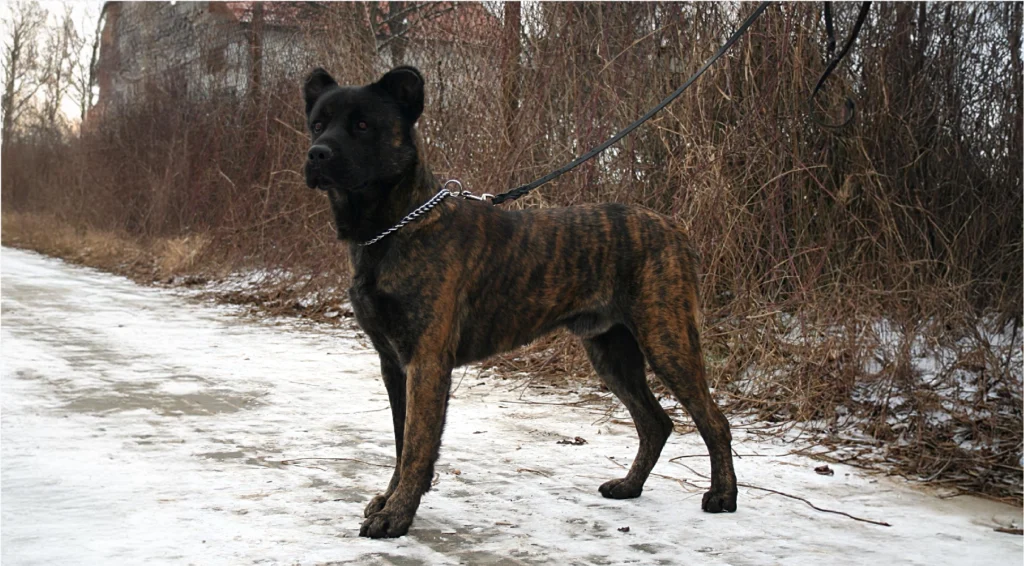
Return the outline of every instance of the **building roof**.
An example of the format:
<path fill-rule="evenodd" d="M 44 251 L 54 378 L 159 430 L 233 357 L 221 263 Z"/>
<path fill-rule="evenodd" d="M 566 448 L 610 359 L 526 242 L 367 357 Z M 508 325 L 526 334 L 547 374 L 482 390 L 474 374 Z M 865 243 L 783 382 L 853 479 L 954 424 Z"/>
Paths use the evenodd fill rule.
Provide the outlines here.
<path fill-rule="evenodd" d="M 366 11 L 368 24 L 372 25 L 376 36 L 385 38 L 390 37 L 393 29 L 397 27 L 406 28 L 405 35 L 409 40 L 419 40 L 468 43 L 482 45 L 492 42 L 502 27 L 499 19 L 478 2 L 459 2 L 451 1 L 429 2 L 393 2 L 378 1 L 374 9 Z M 219 13 L 245 25 L 252 22 L 255 4 L 260 4 L 263 8 L 264 24 L 286 27 L 299 27 L 310 14 L 303 4 L 290 2 L 209 2 L 210 13 Z M 403 26 L 396 26 L 392 18 L 401 18 Z"/>

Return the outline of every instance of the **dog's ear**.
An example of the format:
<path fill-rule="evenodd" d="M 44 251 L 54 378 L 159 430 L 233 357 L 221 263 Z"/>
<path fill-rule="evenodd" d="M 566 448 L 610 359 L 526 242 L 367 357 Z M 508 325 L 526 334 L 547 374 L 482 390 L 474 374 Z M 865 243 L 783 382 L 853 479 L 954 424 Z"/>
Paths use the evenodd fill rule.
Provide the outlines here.
<path fill-rule="evenodd" d="M 308 115 L 316 101 L 328 88 L 337 84 L 335 80 L 323 69 L 318 67 L 312 71 L 304 82 L 303 91 L 306 107 L 306 114 Z"/>
<path fill-rule="evenodd" d="M 421 74 L 416 68 L 408 66 L 401 66 L 392 70 L 382 77 L 375 85 L 388 94 L 398 102 L 402 109 L 403 115 L 411 122 L 415 122 L 421 114 L 424 106 L 424 80 Z"/>

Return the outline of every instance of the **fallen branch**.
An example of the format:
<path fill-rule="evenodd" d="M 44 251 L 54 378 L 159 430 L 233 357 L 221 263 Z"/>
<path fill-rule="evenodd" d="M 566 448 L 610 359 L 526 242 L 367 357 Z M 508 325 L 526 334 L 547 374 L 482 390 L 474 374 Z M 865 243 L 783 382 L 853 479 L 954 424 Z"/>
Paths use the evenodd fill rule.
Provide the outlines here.
<path fill-rule="evenodd" d="M 738 483 L 739 486 L 763 491 L 780 495 L 789 498 L 801 501 L 805 503 L 814 509 L 823 512 L 842 515 L 857 521 L 888 527 L 893 526 L 886 522 L 861 518 L 842 511 L 827 509 L 819 507 L 804 498 L 779 491 L 767 488 L 756 486 L 750 484 Z"/>
<path fill-rule="evenodd" d="M 887 522 L 861 518 L 842 511 L 835 510 L 818 507 L 808 500 L 804 498 L 779 491 L 750 484 L 741 483 L 737 483 L 738 486 L 767 492 L 779 495 L 806 503 L 810 507 L 818 511 L 845 516 L 854 520 L 882 526 L 891 527 L 892 525 Z M 706 476 L 679 462 L 673 462 L 686 468 L 696 475 L 706 480 L 711 479 Z"/>
<path fill-rule="evenodd" d="M 694 454 L 682 455 L 674 457 L 669 460 L 671 462 L 679 459 L 688 458 L 698 457 L 703 458 L 707 458 L 708 454 Z M 738 458 L 747 457 L 761 457 L 778 456 L 773 454 L 739 454 L 734 452 L 734 456 Z"/>
<path fill-rule="evenodd" d="M 591 399 L 580 399 L 582 400 L 563 402 L 548 402 L 524 400 L 499 400 L 500 403 L 527 404 L 528 405 L 543 405 L 566 406 L 578 407 L 584 404 L 595 402 Z"/>
<path fill-rule="evenodd" d="M 378 409 L 374 409 L 366 410 L 356 411 L 345 413 L 341 413 L 341 415 L 364 414 L 362 413 L 378 412 L 388 410 L 390 409 L 390 405 Z"/>
<path fill-rule="evenodd" d="M 651 475 L 677 482 L 681 485 L 684 489 L 690 487 L 695 488 L 698 490 L 704 489 L 702 487 L 692 483 L 687 480 L 673 477 L 652 472 Z M 628 469 L 625 465 L 621 463 L 616 461 L 610 457 L 607 457 L 610 461 L 623 468 Z"/>

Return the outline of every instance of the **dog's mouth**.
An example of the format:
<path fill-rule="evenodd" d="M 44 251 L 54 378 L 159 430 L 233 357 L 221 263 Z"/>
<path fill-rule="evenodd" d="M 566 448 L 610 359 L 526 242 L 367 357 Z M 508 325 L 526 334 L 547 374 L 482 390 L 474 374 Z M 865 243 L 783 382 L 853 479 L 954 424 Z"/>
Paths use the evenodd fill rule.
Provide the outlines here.
<path fill-rule="evenodd" d="M 336 182 L 329 179 L 322 179 L 316 182 L 316 189 L 327 191 L 343 191 L 349 193 L 355 192 L 367 186 L 370 183 L 361 183 L 349 186 L 344 186 Z"/>
<path fill-rule="evenodd" d="M 347 192 L 352 192 L 360 190 L 371 184 L 369 181 L 365 182 L 356 182 L 353 180 L 343 180 L 339 181 L 318 168 L 307 166 L 305 173 L 306 185 L 310 188 L 324 191 Z"/>
<path fill-rule="evenodd" d="M 334 189 L 339 189 L 341 185 L 329 178 L 319 174 L 311 176 L 307 177 L 307 186 L 310 188 L 326 191 Z"/>

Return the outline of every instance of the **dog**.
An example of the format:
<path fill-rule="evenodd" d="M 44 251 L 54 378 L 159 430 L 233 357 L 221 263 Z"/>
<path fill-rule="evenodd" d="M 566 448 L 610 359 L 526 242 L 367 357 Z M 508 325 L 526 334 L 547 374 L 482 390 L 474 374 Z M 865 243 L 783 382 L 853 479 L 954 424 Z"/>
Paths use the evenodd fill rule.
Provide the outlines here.
<path fill-rule="evenodd" d="M 729 425 L 708 391 L 699 337 L 697 259 L 683 230 L 666 217 L 640 207 L 609 204 L 513 211 L 466 198 L 442 198 L 432 209 L 370 245 L 366 245 L 437 194 L 441 187 L 422 157 L 414 127 L 424 108 L 424 78 L 417 69 L 403 65 L 366 86 L 341 86 L 321 67 L 312 71 L 304 82 L 303 95 L 311 143 L 304 169 L 307 186 L 327 192 L 338 239 L 348 243 L 353 276 L 349 293 L 355 317 L 378 353 L 393 418 L 397 463 L 387 489 L 369 501 L 359 535 L 375 538 L 404 536 L 408 531 L 424 494 L 429 490 L 441 441 L 453 368 L 520 347 L 562 326 L 580 338 L 597 374 L 629 410 L 640 438 L 637 456 L 625 477 L 611 480 L 598 487 L 604 498 L 638 498 L 674 426 L 646 382 L 645 361 L 691 415 L 710 453 L 712 487 L 703 495 L 702 510 L 709 512 L 735 511 L 737 495 Z"/>

